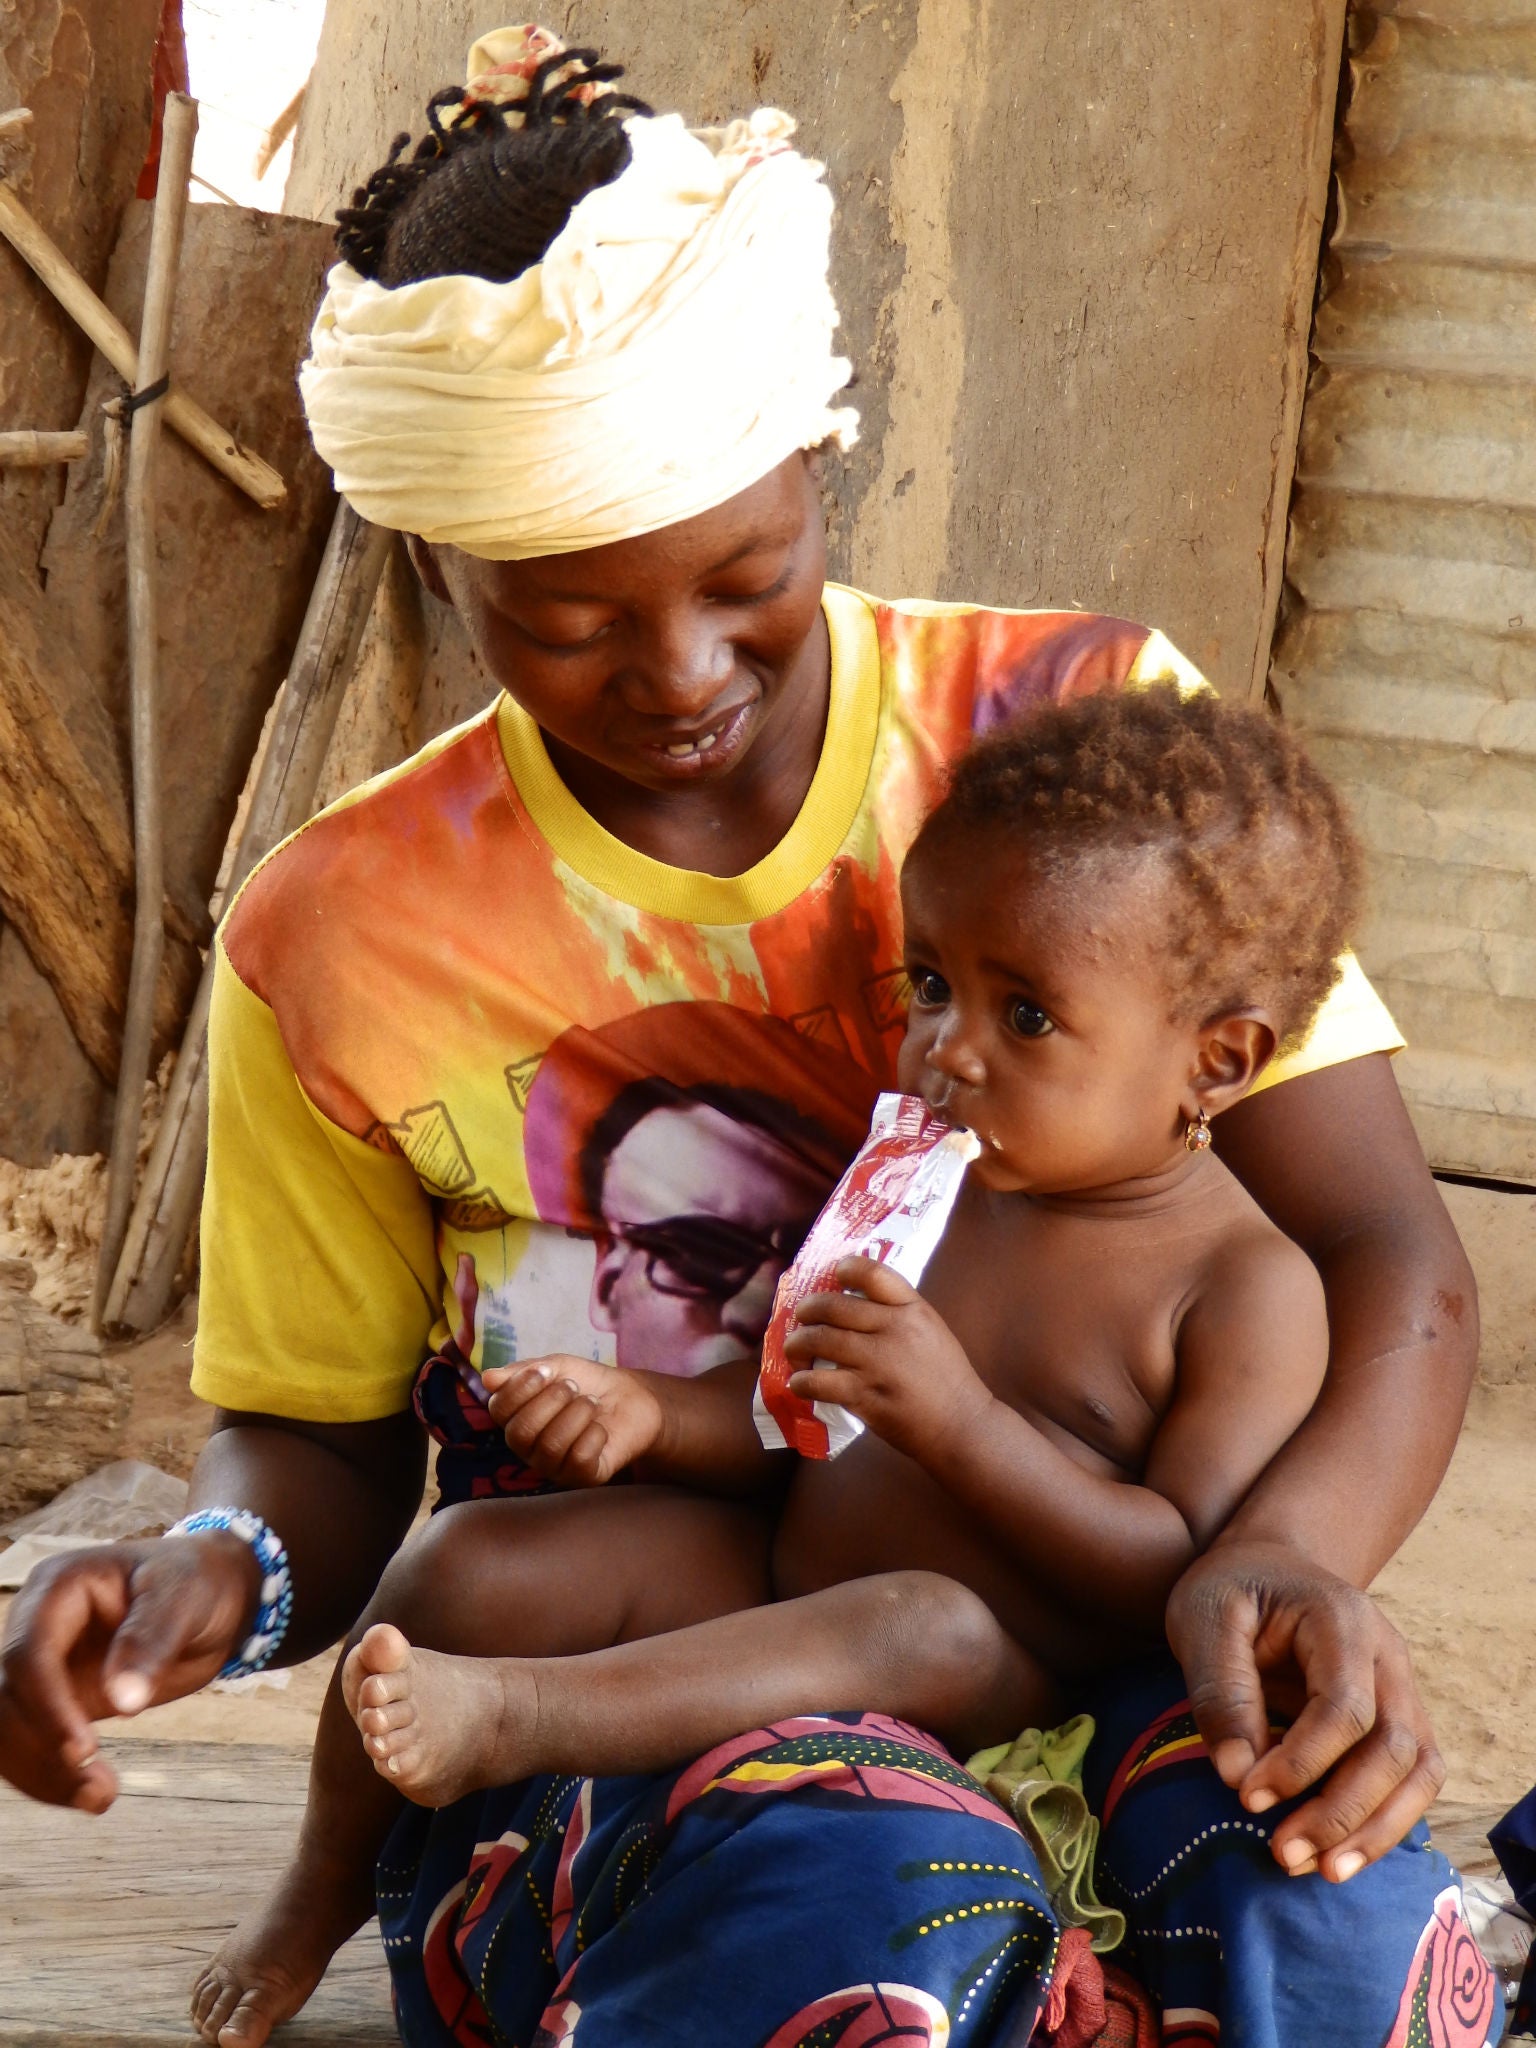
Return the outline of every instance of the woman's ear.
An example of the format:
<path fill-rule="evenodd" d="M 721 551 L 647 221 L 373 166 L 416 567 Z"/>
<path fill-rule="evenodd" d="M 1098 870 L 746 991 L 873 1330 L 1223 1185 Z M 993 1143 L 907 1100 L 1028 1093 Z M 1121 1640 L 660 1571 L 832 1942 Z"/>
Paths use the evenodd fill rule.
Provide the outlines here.
<path fill-rule="evenodd" d="M 1232 1106 L 1247 1093 L 1276 1052 L 1277 1034 L 1267 1012 L 1255 1009 L 1227 1014 L 1210 1021 L 1199 1029 L 1197 1060 L 1184 1101 L 1180 1105 L 1181 1114 L 1192 1120 L 1202 1109 L 1211 1117 Z"/>
<path fill-rule="evenodd" d="M 451 605 L 453 601 L 432 546 L 417 535 L 406 535 L 407 552 L 413 568 L 419 580 L 429 593 L 441 601 Z"/>

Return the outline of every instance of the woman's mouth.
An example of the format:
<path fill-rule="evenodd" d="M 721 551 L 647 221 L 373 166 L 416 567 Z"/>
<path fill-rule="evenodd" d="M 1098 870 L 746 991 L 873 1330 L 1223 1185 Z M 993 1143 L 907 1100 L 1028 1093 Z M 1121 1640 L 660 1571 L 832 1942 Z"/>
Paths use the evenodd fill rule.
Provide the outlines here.
<path fill-rule="evenodd" d="M 683 737 L 642 742 L 645 751 L 668 776 L 716 772 L 740 752 L 750 730 L 753 705 L 748 702 L 739 704 L 718 717 L 702 730 Z"/>

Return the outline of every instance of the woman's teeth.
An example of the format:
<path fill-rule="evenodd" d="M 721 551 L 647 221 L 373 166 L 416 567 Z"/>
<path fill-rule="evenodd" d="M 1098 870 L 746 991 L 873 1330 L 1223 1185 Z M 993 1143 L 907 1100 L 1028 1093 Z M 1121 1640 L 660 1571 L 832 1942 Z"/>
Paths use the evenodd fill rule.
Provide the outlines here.
<path fill-rule="evenodd" d="M 696 740 L 668 744 L 665 749 L 670 757 L 681 758 L 708 751 L 715 745 L 719 737 L 718 730 L 706 734 Z"/>

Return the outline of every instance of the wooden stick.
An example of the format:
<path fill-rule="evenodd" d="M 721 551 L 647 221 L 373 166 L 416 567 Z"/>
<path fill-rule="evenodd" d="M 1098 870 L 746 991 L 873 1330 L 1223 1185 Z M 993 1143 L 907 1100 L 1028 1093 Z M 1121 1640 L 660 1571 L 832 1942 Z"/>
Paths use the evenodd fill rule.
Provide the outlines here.
<path fill-rule="evenodd" d="M 134 389 L 142 384 L 138 351 L 124 327 L 72 266 L 7 184 L 0 182 L 0 232 L 111 364 Z M 176 432 L 259 505 L 268 510 L 283 502 L 287 491 L 281 476 L 258 456 L 245 449 L 186 394 L 174 389 L 164 403 L 165 418 Z"/>
<path fill-rule="evenodd" d="M 89 435 L 81 430 L 53 432 L 37 430 L 0 431 L 0 466 L 37 467 L 82 459 L 89 453 Z"/>
<path fill-rule="evenodd" d="M 345 500 L 340 500 L 262 760 L 228 885 L 227 902 L 260 859 L 309 817 L 326 754 L 394 535 L 363 521 Z M 206 1159 L 208 1090 L 205 1037 L 216 962 L 210 951 L 177 1060 L 105 1310 L 105 1321 L 147 1331 L 162 1322 L 198 1206 Z"/>
<path fill-rule="evenodd" d="M 164 890 L 160 787 L 158 617 L 156 575 L 156 471 L 164 397 L 146 398 L 131 415 L 125 504 L 135 871 L 134 943 L 116 1099 L 106 1207 L 92 1316 L 97 1332 L 118 1261 L 132 1201 L 144 1091 L 150 1066 L 154 1004 L 164 943 Z M 175 294 L 197 120 L 196 103 L 184 93 L 170 92 L 164 103 L 160 174 L 154 206 L 138 357 L 146 394 L 166 379 Z"/>

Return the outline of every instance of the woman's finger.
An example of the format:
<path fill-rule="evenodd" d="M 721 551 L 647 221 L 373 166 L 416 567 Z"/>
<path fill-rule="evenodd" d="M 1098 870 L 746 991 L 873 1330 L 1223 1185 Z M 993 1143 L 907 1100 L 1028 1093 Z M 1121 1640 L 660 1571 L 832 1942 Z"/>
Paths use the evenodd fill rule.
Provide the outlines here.
<path fill-rule="evenodd" d="M 86 1699 L 73 1672 L 81 1651 L 93 1635 L 104 1644 L 128 1612 L 132 1563 L 126 1552 L 116 1547 L 42 1566 L 30 1576 L 14 1601 L 0 1658 L 0 1698 L 46 1749 L 53 1749 L 67 1767 L 76 1768 L 98 1748 L 91 1723 L 94 1714 L 109 1710 L 95 1685 Z"/>
<path fill-rule="evenodd" d="M 1332 1849 L 1323 1851 L 1319 1861 L 1322 1873 L 1330 1882 L 1344 1882 L 1397 1846 L 1426 1815 L 1443 1787 L 1447 1771 L 1442 1757 L 1432 1741 L 1421 1750 L 1419 1764 L 1393 1795 L 1375 1810 L 1366 1821 Z"/>
<path fill-rule="evenodd" d="M 1323 1713 L 1314 1716 L 1315 1699 L 1252 1775 L 1255 1785 L 1271 1787 L 1280 1799 L 1321 1780 L 1318 1792 L 1275 1829 L 1274 1851 L 1286 1868 L 1309 1868 L 1321 1858 L 1332 1857 L 1354 1838 L 1365 1833 L 1380 1854 L 1424 1813 L 1443 1783 L 1444 1767 L 1416 1692 L 1405 1651 L 1400 1656 L 1384 1655 L 1377 1664 L 1377 1682 L 1368 1704 L 1357 1698 L 1346 1706 L 1341 1730 Z M 1301 1776 L 1368 1712 L 1370 1724 L 1326 1770 L 1328 1775 Z M 1299 1760 L 1287 1754 L 1297 1729 L 1310 1738 L 1309 1716 L 1320 1730 L 1320 1752 L 1304 1740 Z M 1383 1834 L 1382 1816 L 1390 1810 L 1393 1820 L 1403 1817 L 1399 1835 Z"/>
<path fill-rule="evenodd" d="M 184 1696 L 212 1678 L 245 1638 L 259 1605 L 262 1573 L 248 1544 L 226 1531 L 207 1531 L 197 1536 L 146 1545 L 130 1575 L 128 1611 L 107 1646 L 101 1667 L 103 1688 L 115 1712 L 130 1715 L 168 1698 Z"/>
<path fill-rule="evenodd" d="M 1415 1686 L 1406 1647 L 1367 1598 L 1349 1589 L 1350 1597 L 1315 1606 L 1299 1620 L 1289 1650 L 1305 1682 L 1307 1701 L 1277 1744 L 1255 1766 L 1243 1788 L 1250 1805 L 1255 1792 L 1269 1792 L 1272 1803 L 1296 1797 L 1320 1781 L 1369 1738 L 1371 1805 L 1382 1802 L 1411 1771 L 1418 1752 L 1417 1730 L 1427 1724 Z"/>
<path fill-rule="evenodd" d="M 1259 1604 L 1246 1583 L 1214 1577 L 1199 1579 L 1197 1566 L 1175 1589 L 1168 1608 L 1167 1623 L 1170 1644 L 1185 1675 L 1192 1712 L 1219 1776 L 1233 1790 L 1241 1786 L 1269 1745 L 1269 1718 L 1254 1646 L 1261 1620 Z"/>

